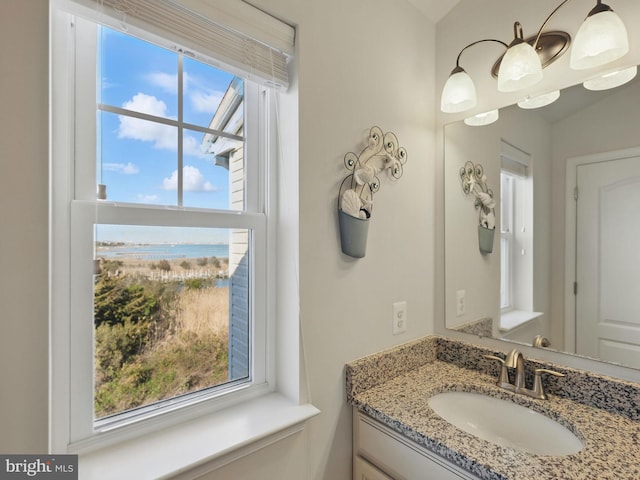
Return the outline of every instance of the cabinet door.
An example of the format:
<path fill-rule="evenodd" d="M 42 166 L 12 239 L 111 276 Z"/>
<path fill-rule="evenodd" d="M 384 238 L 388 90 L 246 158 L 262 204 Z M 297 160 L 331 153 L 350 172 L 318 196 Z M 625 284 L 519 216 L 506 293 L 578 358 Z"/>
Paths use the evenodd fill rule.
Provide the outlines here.
<path fill-rule="evenodd" d="M 385 476 L 372 478 L 386 478 L 432 480 L 455 480 L 466 479 L 475 480 L 477 477 L 430 451 L 420 446 L 395 432 L 373 419 L 356 411 L 354 411 L 354 462 L 359 457 L 364 457 L 374 466 L 392 477 Z M 357 480 L 364 480 L 359 477 L 353 477 Z"/>
<path fill-rule="evenodd" d="M 366 461 L 360 457 L 355 457 L 354 464 L 354 473 L 353 480 L 393 480 L 382 472 Z"/>

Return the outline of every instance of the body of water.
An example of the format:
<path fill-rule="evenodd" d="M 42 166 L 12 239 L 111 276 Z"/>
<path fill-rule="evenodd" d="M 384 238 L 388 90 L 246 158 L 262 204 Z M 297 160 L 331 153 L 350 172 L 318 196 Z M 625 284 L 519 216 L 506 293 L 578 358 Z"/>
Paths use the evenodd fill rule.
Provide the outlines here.
<path fill-rule="evenodd" d="M 132 244 L 120 246 L 97 247 L 97 256 L 107 258 L 133 258 L 147 260 L 159 260 L 164 259 L 169 260 L 183 258 L 188 259 L 217 257 L 218 258 L 229 258 L 229 245 L 218 244 Z"/>

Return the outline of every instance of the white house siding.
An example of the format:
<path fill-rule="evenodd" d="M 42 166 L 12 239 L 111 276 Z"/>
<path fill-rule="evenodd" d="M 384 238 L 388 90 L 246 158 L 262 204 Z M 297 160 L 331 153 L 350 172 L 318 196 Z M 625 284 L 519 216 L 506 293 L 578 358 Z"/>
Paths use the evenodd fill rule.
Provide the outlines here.
<path fill-rule="evenodd" d="M 230 281 L 229 298 L 229 379 L 233 380 L 246 377 L 248 373 L 249 357 L 249 287 L 248 249 L 249 235 L 246 229 L 232 229 L 230 233 L 229 248 L 229 277 Z M 245 205 L 244 178 L 244 160 L 243 149 L 242 147 L 229 154 L 229 184 L 230 206 L 231 210 L 243 210 Z"/>

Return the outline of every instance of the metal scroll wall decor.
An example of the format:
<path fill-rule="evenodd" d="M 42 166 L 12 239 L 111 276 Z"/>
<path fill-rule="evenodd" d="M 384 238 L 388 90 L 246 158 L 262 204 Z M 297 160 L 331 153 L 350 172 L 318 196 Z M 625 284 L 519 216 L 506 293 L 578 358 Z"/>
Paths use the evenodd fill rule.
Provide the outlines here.
<path fill-rule="evenodd" d="M 403 174 L 403 167 L 407 160 L 407 150 L 399 145 L 396 135 L 391 132 L 384 133 L 379 127 L 373 126 L 370 130 L 366 147 L 361 151 L 359 155 L 352 152 L 347 153 L 344 158 L 344 164 L 350 174 L 346 176 L 340 185 L 338 199 L 338 213 L 342 252 L 352 257 L 361 258 L 365 256 L 369 222 L 373 209 L 373 196 L 380 188 L 379 174 L 384 171 L 394 179 L 399 179 Z"/>
<path fill-rule="evenodd" d="M 482 165 L 473 163 L 469 161 L 460 170 L 460 175 L 463 191 L 465 195 L 473 194 L 475 197 L 475 207 L 479 212 L 478 236 L 479 242 L 479 249 L 482 254 L 488 254 L 492 253 L 494 240 L 496 218 L 495 215 L 495 200 L 493 197 L 493 191 L 487 187 L 485 174 Z"/>

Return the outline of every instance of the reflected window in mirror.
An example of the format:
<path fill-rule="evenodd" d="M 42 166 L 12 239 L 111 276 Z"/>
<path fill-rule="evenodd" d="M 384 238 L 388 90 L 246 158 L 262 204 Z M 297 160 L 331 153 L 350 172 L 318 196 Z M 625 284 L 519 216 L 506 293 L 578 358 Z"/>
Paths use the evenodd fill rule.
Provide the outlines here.
<path fill-rule="evenodd" d="M 501 193 L 500 197 L 501 213 L 501 284 L 500 299 L 501 305 L 500 332 L 506 334 L 538 316 L 533 310 L 533 287 L 534 283 L 533 272 L 533 181 L 530 172 L 530 155 L 502 139 L 501 146 Z"/>

